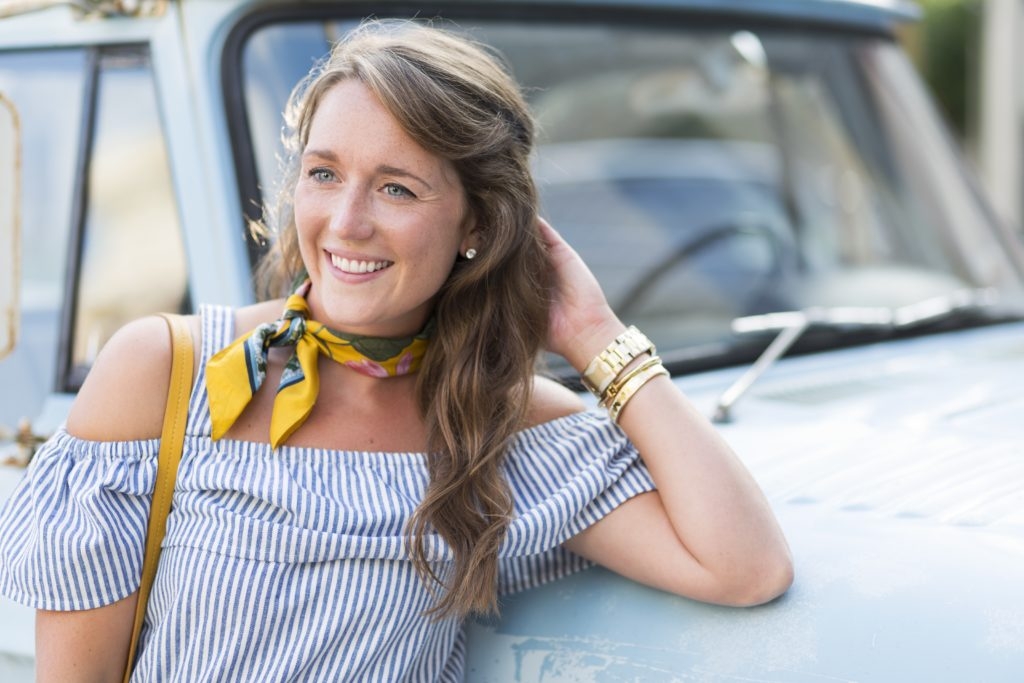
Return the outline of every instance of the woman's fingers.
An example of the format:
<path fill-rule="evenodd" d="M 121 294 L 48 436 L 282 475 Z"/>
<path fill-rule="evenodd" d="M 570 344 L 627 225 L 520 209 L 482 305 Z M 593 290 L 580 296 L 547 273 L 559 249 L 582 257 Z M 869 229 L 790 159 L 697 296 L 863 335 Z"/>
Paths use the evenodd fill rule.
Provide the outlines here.
<path fill-rule="evenodd" d="M 548 349 L 565 357 L 575 366 L 585 365 L 592 355 L 589 350 L 595 346 L 603 348 L 618 332 L 605 339 L 610 330 L 618 330 L 621 325 L 608 304 L 603 292 L 594 275 L 575 251 L 544 218 L 538 218 L 539 231 L 548 247 L 552 266 L 555 272 L 556 294 L 551 310 Z"/>

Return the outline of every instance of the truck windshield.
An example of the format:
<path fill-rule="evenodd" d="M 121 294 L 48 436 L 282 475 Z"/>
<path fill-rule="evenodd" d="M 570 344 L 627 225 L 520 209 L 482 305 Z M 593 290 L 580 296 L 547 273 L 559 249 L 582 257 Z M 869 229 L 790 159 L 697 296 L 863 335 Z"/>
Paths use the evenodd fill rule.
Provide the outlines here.
<path fill-rule="evenodd" d="M 1020 249 L 985 210 L 916 76 L 897 45 L 884 37 L 855 33 L 701 25 L 700 29 L 533 22 L 460 21 L 461 26 L 502 53 L 523 86 L 541 126 L 534 169 L 542 196 L 542 211 L 590 264 L 620 316 L 648 332 L 665 358 L 691 370 L 747 360 L 760 351 L 731 326 L 735 318 L 779 311 L 846 306 L 895 308 L 964 289 L 989 288 L 1018 301 L 1022 290 Z M 290 88 L 335 39 L 356 25 L 354 20 L 263 25 L 249 36 L 242 50 L 242 83 L 258 186 L 274 187 L 282 110 Z M 832 334 L 829 344 L 843 344 L 841 335 Z"/>

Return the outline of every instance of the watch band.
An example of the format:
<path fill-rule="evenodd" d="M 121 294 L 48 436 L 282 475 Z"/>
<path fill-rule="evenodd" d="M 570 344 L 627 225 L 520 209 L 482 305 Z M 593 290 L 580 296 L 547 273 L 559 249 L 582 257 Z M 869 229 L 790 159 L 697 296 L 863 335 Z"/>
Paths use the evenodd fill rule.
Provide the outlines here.
<path fill-rule="evenodd" d="M 627 365 L 643 353 L 655 354 L 656 350 L 651 340 L 634 326 L 630 327 L 617 337 L 589 363 L 581 376 L 584 386 L 601 400 L 608 387 Z"/>

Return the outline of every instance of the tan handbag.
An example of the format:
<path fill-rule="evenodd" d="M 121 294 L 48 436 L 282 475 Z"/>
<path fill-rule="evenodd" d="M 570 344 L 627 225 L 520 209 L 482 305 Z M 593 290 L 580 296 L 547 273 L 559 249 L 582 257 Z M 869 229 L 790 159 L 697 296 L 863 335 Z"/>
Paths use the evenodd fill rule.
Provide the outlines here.
<path fill-rule="evenodd" d="M 148 599 L 157 570 L 161 548 L 176 481 L 178 468 L 182 453 L 193 374 L 193 345 L 190 328 L 181 315 L 162 314 L 170 329 L 172 341 L 172 357 L 171 374 L 159 450 L 158 466 L 148 523 L 141 579 L 139 588 L 130 647 L 123 680 L 128 683 L 133 670 L 138 641 L 145 615 Z"/>

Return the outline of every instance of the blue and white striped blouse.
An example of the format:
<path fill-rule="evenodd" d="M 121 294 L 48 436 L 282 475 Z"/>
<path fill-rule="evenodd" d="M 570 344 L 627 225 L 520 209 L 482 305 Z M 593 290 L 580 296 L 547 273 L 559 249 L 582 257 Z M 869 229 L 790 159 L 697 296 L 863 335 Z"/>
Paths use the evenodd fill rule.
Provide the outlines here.
<path fill-rule="evenodd" d="M 210 439 L 210 421 L 202 368 L 191 398 L 186 441 L 160 564 L 149 605 L 133 682 L 260 681 L 459 681 L 462 677 L 465 649 L 458 619 L 434 621 L 422 613 L 434 603 L 403 549 L 403 529 L 424 491 L 428 478 L 422 453 L 338 451 Z M 40 449 L 25 477 L 0 513 L 0 592 L 39 610 L 81 610 L 105 605 L 124 598 L 138 588 L 146 523 L 157 463 L 159 441 L 87 442 L 60 431 Z M 500 551 L 500 594 L 528 588 L 587 566 L 587 562 L 559 546 L 631 497 L 654 487 L 633 446 L 605 416 L 590 412 L 568 416 L 521 431 L 508 454 L 506 471 L 515 499 L 515 515 Z M 233 313 L 225 307 L 202 307 L 202 362 L 233 339 Z M 431 559 L 443 564 L 449 552 L 436 536 L 426 541 Z"/>

